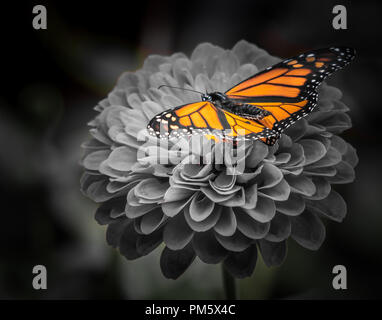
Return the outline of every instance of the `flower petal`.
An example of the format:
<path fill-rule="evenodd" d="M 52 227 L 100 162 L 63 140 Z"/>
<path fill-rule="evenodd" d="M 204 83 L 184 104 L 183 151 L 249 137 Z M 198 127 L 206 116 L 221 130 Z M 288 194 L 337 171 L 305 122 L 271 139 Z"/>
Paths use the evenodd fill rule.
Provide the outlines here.
<path fill-rule="evenodd" d="M 195 197 L 193 196 L 189 197 L 191 198 L 186 199 L 178 200 L 180 201 L 166 202 L 161 204 L 164 214 L 169 217 L 173 217 L 177 214 L 183 209 L 184 209 L 187 204 Z"/>
<path fill-rule="evenodd" d="M 253 243 L 253 239 L 248 238 L 241 233 L 240 231 L 236 231 L 234 235 L 226 237 L 221 235 L 217 233 L 215 233 L 216 238 L 221 245 L 226 249 L 230 251 L 236 252 L 240 252 L 245 250 L 246 249 Z"/>
<path fill-rule="evenodd" d="M 341 161 L 342 157 L 341 153 L 332 147 L 329 147 L 329 148 L 327 152 L 324 157 L 308 166 L 309 169 L 316 168 L 324 167 L 333 166 L 337 164 Z"/>
<path fill-rule="evenodd" d="M 150 200 L 157 200 L 162 199 L 168 187 L 168 183 L 161 183 L 155 178 L 151 178 L 143 180 L 136 185 L 134 189 L 134 193 L 137 198 L 142 198 Z"/>
<path fill-rule="evenodd" d="M 257 193 L 263 197 L 266 197 L 276 201 L 283 201 L 288 199 L 291 191 L 291 189 L 289 185 L 285 180 L 286 179 L 282 179 L 277 185 L 270 188 L 264 189 L 263 189 Z"/>
<path fill-rule="evenodd" d="M 261 161 L 267 156 L 268 152 L 268 147 L 263 143 L 258 141 L 254 141 L 253 145 L 251 149 L 251 150 L 246 158 L 246 166 L 249 168 L 256 168 Z"/>
<path fill-rule="evenodd" d="M 188 245 L 182 249 L 175 251 L 168 248 L 167 247 L 162 251 L 160 259 L 160 265 L 163 275 L 167 278 L 172 279 L 176 279 L 185 272 L 186 269 L 191 265 L 195 258 L 195 253 L 192 247 L 192 245 Z"/>
<path fill-rule="evenodd" d="M 309 178 L 303 175 L 296 176 L 292 175 L 287 175 L 285 178 L 287 181 L 291 189 L 292 194 L 293 193 L 297 193 L 306 196 L 312 196 L 316 191 L 316 187 L 312 180 L 312 179 Z"/>
<path fill-rule="evenodd" d="M 346 152 L 343 157 L 343 160 L 350 164 L 353 167 L 355 167 L 358 163 L 359 160 L 357 154 L 356 150 L 354 147 L 347 143 L 347 148 Z"/>
<path fill-rule="evenodd" d="M 209 230 L 213 228 L 216 224 L 220 217 L 222 208 L 221 206 L 215 206 L 213 211 L 212 212 L 207 218 L 203 220 L 198 222 L 192 219 L 190 216 L 189 208 L 187 206 L 184 210 L 184 214 L 186 221 L 191 229 L 195 231 L 196 232 L 204 232 Z"/>
<path fill-rule="evenodd" d="M 331 190 L 331 186 L 327 179 L 320 177 L 313 177 L 312 180 L 316 187 L 316 192 L 311 196 L 305 196 L 306 199 L 315 200 L 320 200 L 326 198 L 329 194 Z"/>
<path fill-rule="evenodd" d="M 326 153 L 326 149 L 324 145 L 320 142 L 316 140 L 310 139 L 304 139 L 298 142 L 301 144 L 304 150 L 305 160 L 305 165 L 308 165 L 317 161 L 323 157 Z"/>
<path fill-rule="evenodd" d="M 232 208 L 228 207 L 223 207 L 220 217 L 215 226 L 214 229 L 217 233 L 223 236 L 231 236 L 235 233 L 237 225 L 235 214 Z"/>
<path fill-rule="evenodd" d="M 178 214 L 178 215 L 170 219 L 164 228 L 163 239 L 168 248 L 172 250 L 178 250 L 182 249 L 190 242 L 192 238 L 194 233 L 188 225 L 183 214 Z"/>
<path fill-rule="evenodd" d="M 257 185 L 255 184 L 251 186 L 246 188 L 245 189 L 245 203 L 242 207 L 246 209 L 253 209 L 256 207 L 257 203 L 257 196 L 258 198 L 257 191 Z"/>
<path fill-rule="evenodd" d="M 89 170 L 98 170 L 101 163 L 109 157 L 110 151 L 108 150 L 99 150 L 91 153 L 87 155 L 84 159 L 82 163 L 85 168 Z"/>
<path fill-rule="evenodd" d="M 227 250 L 222 247 L 216 239 L 213 231 L 208 231 L 206 232 L 196 233 L 193 238 L 193 247 L 198 257 L 204 262 L 210 264 L 215 264 L 221 262 L 228 254 Z"/>
<path fill-rule="evenodd" d="M 297 243 L 306 248 L 312 250 L 318 250 L 325 238 L 325 227 L 322 222 L 317 216 L 317 215 L 309 211 L 305 211 L 304 213 L 298 216 L 289 218 L 292 224 L 292 237 Z"/>
<path fill-rule="evenodd" d="M 124 197 L 120 198 L 115 198 L 105 202 L 100 205 L 96 211 L 95 216 L 96 221 L 101 225 L 106 225 L 116 220 L 111 217 L 111 213 L 114 209 L 116 211 L 123 212 L 124 214 L 125 201 L 126 201 Z"/>
<path fill-rule="evenodd" d="M 161 224 L 164 220 L 164 215 L 160 207 L 157 207 L 159 208 L 153 210 L 142 216 L 140 223 L 140 229 L 143 234 L 147 235 L 153 233 Z"/>
<path fill-rule="evenodd" d="M 302 213 L 305 209 L 305 202 L 303 198 L 299 195 L 294 193 L 291 193 L 288 199 L 289 200 L 284 201 L 276 202 L 276 209 L 277 211 L 290 216 L 296 216 Z"/>
<path fill-rule="evenodd" d="M 265 240 L 261 239 L 263 240 L 258 240 L 259 249 L 262 256 L 264 262 L 268 267 L 279 266 L 283 263 L 286 257 L 287 252 L 287 248 L 286 241 L 278 242 L 272 242 Z"/>
<path fill-rule="evenodd" d="M 269 222 L 274 216 L 276 211 L 275 202 L 272 200 L 267 198 L 261 197 L 259 197 L 257 203 L 256 207 L 253 209 L 243 209 L 248 215 L 257 221 L 263 223 Z"/>
<path fill-rule="evenodd" d="M 139 235 L 137 239 L 136 246 L 137 252 L 142 256 L 146 255 L 150 253 L 160 245 L 163 241 L 163 229 L 159 229 L 149 235 Z"/>
<path fill-rule="evenodd" d="M 289 219 L 288 216 L 278 213 L 272 220 L 271 222 L 269 231 L 265 238 L 267 240 L 273 242 L 280 242 L 287 239 L 290 236 L 291 232 L 291 224 Z"/>
<path fill-rule="evenodd" d="M 194 192 L 193 191 L 183 188 L 181 188 L 170 186 L 167 190 L 164 196 L 164 201 L 167 202 L 179 201 L 180 200 L 189 199 L 192 194 L 193 196 Z"/>
<path fill-rule="evenodd" d="M 336 171 L 336 175 L 332 177 L 328 177 L 326 180 L 332 184 L 344 184 L 353 182 L 355 178 L 355 172 L 352 166 L 348 163 L 344 161 L 341 161 L 340 163 L 335 166 Z"/>
<path fill-rule="evenodd" d="M 237 223 L 237 229 L 247 237 L 251 239 L 260 239 L 264 237 L 268 232 L 270 227 L 270 223 L 269 222 L 263 223 L 259 222 L 254 219 L 241 209 L 237 208 L 236 210 L 235 208 L 235 212 Z"/>
<path fill-rule="evenodd" d="M 208 197 L 204 196 L 204 194 L 199 192 L 192 200 L 190 204 L 189 210 L 191 219 L 197 222 L 199 222 L 207 218 L 212 212 L 214 208 L 214 204 Z"/>
<path fill-rule="evenodd" d="M 261 173 L 256 179 L 258 184 L 258 188 L 259 190 L 267 188 L 271 188 L 275 186 L 280 183 L 280 182 L 283 178 L 283 175 L 279 168 L 269 163 L 265 163 L 262 169 Z"/>
<path fill-rule="evenodd" d="M 224 206 L 231 207 L 240 207 L 244 206 L 245 202 L 245 196 L 244 187 L 238 186 L 237 186 L 239 189 L 234 195 L 227 200 L 221 202 L 220 204 Z"/>
<path fill-rule="evenodd" d="M 223 262 L 225 268 L 235 277 L 240 279 L 251 276 L 255 268 L 257 260 L 257 250 L 256 245 L 252 245 L 245 250 L 241 252 L 236 252 L 230 253 L 228 257 Z"/>
<path fill-rule="evenodd" d="M 119 242 L 119 249 L 121 254 L 129 260 L 133 260 L 138 258 L 142 255 L 138 252 L 136 244 L 139 235 L 135 232 L 133 223 L 129 223 L 124 229 Z"/>
<path fill-rule="evenodd" d="M 346 215 L 347 209 L 346 204 L 342 197 L 335 190 L 331 190 L 330 194 L 324 199 L 316 201 L 310 201 L 306 204 L 310 207 L 310 209 L 317 213 L 324 215 L 330 219 L 338 222 L 342 222 L 342 221 Z"/>
<path fill-rule="evenodd" d="M 106 240 L 108 244 L 114 248 L 116 248 L 121 245 L 120 244 L 121 239 L 122 235 L 130 223 L 131 227 L 134 231 L 132 220 L 126 218 L 124 219 L 119 219 L 114 221 L 108 225 L 106 233 Z"/>
<path fill-rule="evenodd" d="M 216 203 L 218 203 L 226 201 L 235 196 L 235 193 L 230 194 L 230 193 L 225 194 L 227 193 L 222 194 L 216 191 L 212 188 L 208 187 L 201 187 L 200 190 L 212 201 Z"/>
<path fill-rule="evenodd" d="M 111 152 L 107 161 L 109 166 L 114 169 L 116 170 L 123 171 L 129 171 L 131 167 L 137 160 L 137 150 L 127 146 L 123 146 L 115 149 Z"/>

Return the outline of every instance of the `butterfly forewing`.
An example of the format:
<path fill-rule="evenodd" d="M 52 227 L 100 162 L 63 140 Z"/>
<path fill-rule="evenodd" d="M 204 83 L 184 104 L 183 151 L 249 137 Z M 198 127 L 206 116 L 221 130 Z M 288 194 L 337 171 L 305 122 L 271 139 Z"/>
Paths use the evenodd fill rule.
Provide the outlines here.
<path fill-rule="evenodd" d="M 354 58 L 355 52 L 353 48 L 339 47 L 331 47 L 333 48 L 322 49 L 311 51 L 283 61 L 243 81 L 227 91 L 226 94 L 230 99 L 255 105 L 259 108 L 269 111 L 272 114 L 259 121 L 266 127 L 280 133 L 297 120 L 311 112 L 317 104 L 318 97 L 317 88 L 327 76 L 344 67 Z"/>

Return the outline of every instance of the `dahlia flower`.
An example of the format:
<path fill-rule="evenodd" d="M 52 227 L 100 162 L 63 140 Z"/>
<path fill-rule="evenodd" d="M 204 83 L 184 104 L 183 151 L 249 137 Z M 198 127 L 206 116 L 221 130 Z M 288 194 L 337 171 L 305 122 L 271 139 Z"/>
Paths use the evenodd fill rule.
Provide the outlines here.
<path fill-rule="evenodd" d="M 340 194 L 334 190 L 333 185 L 349 183 L 354 179 L 354 168 L 358 161 L 355 149 L 338 135 L 352 126 L 346 105 L 341 101 L 341 90 L 325 84 L 320 87 L 318 107 L 307 117 L 298 121 L 284 132 L 276 144 L 270 147 L 259 141 L 250 142 L 235 159 L 228 157 L 221 163 L 216 163 L 212 154 L 209 163 L 195 163 L 187 160 L 200 156 L 198 148 L 188 149 L 189 140 L 183 142 L 181 151 L 171 148 L 176 142 L 169 140 L 169 148 L 158 144 L 156 140 L 143 134 L 150 119 L 164 110 L 187 103 L 200 101 L 200 94 L 159 86 L 168 85 L 208 92 L 217 91 L 223 92 L 240 81 L 280 61 L 260 48 L 245 41 L 239 41 L 230 51 L 207 43 L 199 44 L 189 58 L 182 52 L 167 56 L 149 55 L 140 71 L 123 73 L 113 90 L 94 108 L 99 114 L 90 122 L 92 138 L 83 145 L 85 152 L 82 162 L 85 171 L 81 180 L 83 194 L 100 204 L 95 217 L 100 224 L 107 225 L 107 241 L 130 261 L 148 254 L 158 247 L 162 247 L 160 266 L 165 277 L 175 279 L 187 269 L 196 257 L 208 264 L 222 263 L 230 274 L 238 278 L 249 277 L 254 270 L 259 252 L 267 266 L 278 266 L 285 260 L 287 249 L 287 241 L 290 237 L 300 245 L 311 250 L 318 250 L 325 238 L 325 227 L 320 218 L 341 222 L 346 214 L 346 204 Z M 242 164 L 242 170 L 228 174 L 229 161 Z M 221 148 L 222 143 L 210 141 L 214 149 Z M 171 160 L 166 163 L 157 160 L 162 157 Z"/>

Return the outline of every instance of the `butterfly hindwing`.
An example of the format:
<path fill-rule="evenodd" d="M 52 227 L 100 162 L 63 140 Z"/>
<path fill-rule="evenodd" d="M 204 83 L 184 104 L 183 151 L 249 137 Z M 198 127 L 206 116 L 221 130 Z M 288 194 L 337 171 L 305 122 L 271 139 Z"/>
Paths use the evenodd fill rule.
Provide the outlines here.
<path fill-rule="evenodd" d="M 167 110 L 159 114 L 152 119 L 148 125 L 148 129 L 151 135 L 154 135 L 159 138 L 178 137 L 193 134 L 200 134 L 217 136 L 222 138 L 231 140 L 250 139 L 267 139 L 278 134 L 257 121 L 246 119 L 235 114 L 231 113 L 216 106 L 210 102 L 197 102 L 195 103 L 187 104 L 176 108 Z"/>

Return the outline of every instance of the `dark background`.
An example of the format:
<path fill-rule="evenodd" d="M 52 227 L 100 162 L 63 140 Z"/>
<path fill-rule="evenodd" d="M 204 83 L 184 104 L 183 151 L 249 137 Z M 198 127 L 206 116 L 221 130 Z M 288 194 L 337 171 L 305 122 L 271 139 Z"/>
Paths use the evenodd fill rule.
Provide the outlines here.
<path fill-rule="evenodd" d="M 281 268 L 267 269 L 260 260 L 253 277 L 240 281 L 241 296 L 246 299 L 260 298 L 345 299 L 382 298 L 382 231 L 380 126 L 381 112 L 380 92 L 382 61 L 379 47 L 382 34 L 381 3 L 368 1 L 302 1 L 290 0 L 281 2 L 246 0 L 224 1 L 128 1 L 118 2 L 109 0 L 104 2 L 67 1 L 59 3 L 43 1 L 2 4 L 1 24 L 0 163 L 1 225 L 0 240 L 0 299 L 93 298 L 221 298 L 220 269 L 197 263 L 177 281 L 166 280 L 160 273 L 158 254 L 133 262 L 127 262 L 105 243 L 103 227 L 97 225 L 93 218 L 95 205 L 83 197 L 79 191 L 81 144 L 88 136 L 86 123 L 97 114 L 92 109 L 112 88 L 122 71 L 139 69 L 148 54 L 170 54 L 179 50 L 189 55 L 197 44 L 206 41 L 230 49 L 240 38 L 254 43 L 276 56 L 287 57 L 310 49 L 334 45 L 347 45 L 357 49 L 357 57 L 353 64 L 329 79 L 328 83 L 339 87 L 344 93 L 343 101 L 349 106 L 354 127 L 342 135 L 357 149 L 360 161 L 356 171 L 356 180 L 353 184 L 337 187 L 348 203 L 348 216 L 342 224 L 327 223 L 327 238 L 319 252 L 310 252 L 290 241 L 288 258 Z M 48 291 L 35 291 L 32 287 L 32 267 L 38 264 L 46 265 L 48 272 Z M 344 264 L 348 272 L 348 290 L 336 291 L 331 286 L 333 265 Z M 48 30 L 32 29 L 32 7 L 38 4 L 46 5 L 48 13 Z M 332 29 L 332 7 L 337 4 L 345 5 L 348 12 L 348 30 Z"/>

